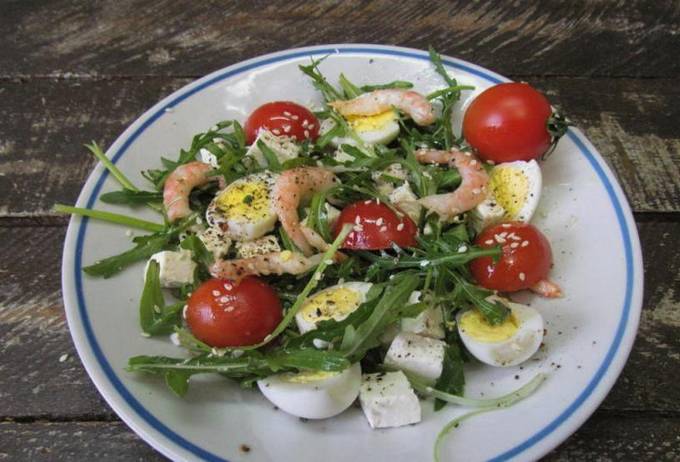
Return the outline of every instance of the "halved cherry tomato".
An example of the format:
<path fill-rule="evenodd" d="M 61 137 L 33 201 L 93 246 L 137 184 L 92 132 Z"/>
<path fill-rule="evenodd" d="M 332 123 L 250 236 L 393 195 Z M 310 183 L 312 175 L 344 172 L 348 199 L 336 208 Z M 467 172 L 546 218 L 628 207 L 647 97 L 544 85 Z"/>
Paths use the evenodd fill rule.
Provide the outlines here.
<path fill-rule="evenodd" d="M 502 254 L 499 260 L 494 263 L 492 257 L 481 257 L 474 260 L 469 264 L 472 274 L 479 284 L 486 288 L 506 292 L 511 292 L 529 288 L 541 280 L 546 278 L 552 265 L 552 254 L 550 245 L 546 237 L 533 225 L 520 222 L 510 222 L 489 227 L 482 231 L 475 240 L 475 244 L 481 247 L 492 247 L 500 244 L 502 248 Z"/>
<path fill-rule="evenodd" d="M 545 96 L 526 83 L 503 83 L 489 88 L 477 96 L 466 110 L 463 121 L 463 136 L 476 151 L 479 157 L 496 163 L 534 159 L 544 154 L 551 146 L 551 136 L 547 128 L 547 122 L 552 114 L 551 106 Z"/>
<path fill-rule="evenodd" d="M 193 292 L 187 303 L 186 320 L 189 328 L 195 337 L 213 347 L 223 347 L 246 346 L 260 342 L 273 331 L 282 319 L 282 306 L 278 295 L 268 284 L 256 277 L 246 277 L 238 283 L 223 279 L 211 279 L 205 282 Z"/>
<path fill-rule="evenodd" d="M 391 248 L 393 243 L 401 247 L 410 247 L 416 245 L 417 225 L 405 214 L 399 216 L 385 204 L 372 200 L 354 202 L 343 209 L 335 225 L 334 236 L 339 234 L 344 224 L 350 224 L 354 227 L 343 243 L 342 248 L 349 249 L 359 249 L 374 250 Z"/>
<path fill-rule="evenodd" d="M 270 131 L 275 135 L 289 136 L 294 138 L 299 141 L 307 139 L 315 140 L 319 134 L 319 122 L 315 115 L 305 107 L 293 102 L 283 101 L 277 101 L 264 104 L 253 111 L 248 118 L 245 124 L 244 129 L 246 136 L 246 140 L 248 144 L 254 143 L 260 131 L 264 129 Z"/>

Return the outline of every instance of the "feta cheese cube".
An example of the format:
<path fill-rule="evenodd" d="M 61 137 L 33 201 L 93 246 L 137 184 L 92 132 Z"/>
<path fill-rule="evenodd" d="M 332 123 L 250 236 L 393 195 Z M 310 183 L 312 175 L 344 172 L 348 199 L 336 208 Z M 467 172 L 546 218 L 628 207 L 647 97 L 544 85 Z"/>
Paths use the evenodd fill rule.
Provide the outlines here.
<path fill-rule="evenodd" d="M 200 148 L 199 153 L 200 161 L 208 164 L 215 168 L 219 167 L 218 166 L 218 161 L 217 157 L 208 150 L 204 148 Z"/>
<path fill-rule="evenodd" d="M 489 192 L 487 198 L 473 209 L 470 214 L 472 226 L 478 232 L 488 227 L 501 222 L 505 219 L 506 214 L 506 210 L 496 201 L 491 192 Z"/>
<path fill-rule="evenodd" d="M 266 159 L 257 145 L 259 140 L 272 150 L 279 162 L 283 163 L 288 160 L 298 157 L 301 151 L 300 146 L 294 142 L 292 137 L 286 136 L 277 136 L 267 130 L 262 130 L 255 141 L 246 152 L 246 156 L 252 156 L 262 167 L 267 165 Z"/>
<path fill-rule="evenodd" d="M 360 388 L 359 399 L 362 409 L 371 427 L 376 428 L 396 427 L 421 422 L 421 408 L 420 403 L 405 375 L 401 371 L 384 373 L 366 374 L 362 375 L 362 383 Z"/>
<path fill-rule="evenodd" d="M 217 260 L 224 258 L 227 254 L 231 246 L 231 241 L 222 230 L 216 227 L 210 227 L 197 234 L 197 236 L 202 242 L 208 251 L 212 253 L 214 258 Z"/>
<path fill-rule="evenodd" d="M 412 190 L 409 183 L 407 181 L 393 190 L 389 195 L 390 201 L 409 216 L 413 221 L 417 223 L 420 217 L 422 206 L 417 201 L 418 199 Z"/>
<path fill-rule="evenodd" d="M 415 318 L 402 318 L 400 322 L 401 332 L 408 332 L 437 339 L 443 339 L 445 335 L 443 324 L 443 315 L 440 307 L 428 307 Z M 414 304 L 420 301 L 421 291 L 414 291 L 409 298 L 409 304 Z"/>
<path fill-rule="evenodd" d="M 442 341 L 407 332 L 402 332 L 395 337 L 388 350 L 384 361 L 385 365 L 391 367 L 396 368 L 415 375 L 429 383 L 434 383 L 439 377 L 442 371 L 444 355 L 446 343 Z"/>
<path fill-rule="evenodd" d="M 238 258 L 250 258 L 259 255 L 275 252 L 280 252 L 281 250 L 280 246 L 276 237 L 272 235 L 268 235 L 252 241 L 242 241 L 236 243 L 236 250 Z"/>
<path fill-rule="evenodd" d="M 178 251 L 161 251 L 151 256 L 149 261 L 156 261 L 159 265 L 159 279 L 161 287 L 170 288 L 177 288 L 194 281 L 194 272 L 197 264 L 192 260 L 192 252 L 188 250 L 182 249 Z M 146 276 L 146 268 L 144 273 Z"/>

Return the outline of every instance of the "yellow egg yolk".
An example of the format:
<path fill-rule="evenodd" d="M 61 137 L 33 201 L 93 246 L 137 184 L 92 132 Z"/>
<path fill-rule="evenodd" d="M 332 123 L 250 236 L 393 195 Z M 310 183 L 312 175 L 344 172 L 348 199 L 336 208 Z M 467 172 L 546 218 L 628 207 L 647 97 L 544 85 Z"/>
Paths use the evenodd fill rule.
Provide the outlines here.
<path fill-rule="evenodd" d="M 337 320 L 342 319 L 347 316 L 357 308 L 361 304 L 362 298 L 361 294 L 354 290 L 343 287 L 339 287 L 329 290 L 320 292 L 309 299 L 303 306 L 300 311 L 302 318 L 312 323 L 333 318 Z"/>
<path fill-rule="evenodd" d="M 264 219 L 269 215 L 270 200 L 268 190 L 266 184 L 262 181 L 252 181 L 232 184 L 219 195 L 216 201 L 217 206 L 224 214 L 228 218 L 241 218 L 247 221 L 254 221 Z"/>
<path fill-rule="evenodd" d="M 299 373 L 293 374 L 285 374 L 281 376 L 281 380 L 291 383 L 309 383 L 327 379 L 334 376 L 338 374 L 338 372 L 314 371 L 304 371 Z"/>
<path fill-rule="evenodd" d="M 496 325 L 492 325 L 487 322 L 484 317 L 477 309 L 465 312 L 459 319 L 459 326 L 462 331 L 479 342 L 488 343 L 494 343 L 503 341 L 508 339 L 514 335 L 518 328 L 518 322 L 512 313 L 503 323 Z"/>
<path fill-rule="evenodd" d="M 495 199 L 501 207 L 507 211 L 508 218 L 515 218 L 519 213 L 523 205 L 526 201 L 529 190 L 528 180 L 523 172 L 515 168 L 507 167 L 496 167 L 491 170 L 489 184 Z"/>
<path fill-rule="evenodd" d="M 364 132 L 378 130 L 383 128 L 392 121 L 396 120 L 397 116 L 393 110 L 389 110 L 381 113 L 369 116 L 346 116 L 346 119 L 351 127 L 357 132 Z"/>

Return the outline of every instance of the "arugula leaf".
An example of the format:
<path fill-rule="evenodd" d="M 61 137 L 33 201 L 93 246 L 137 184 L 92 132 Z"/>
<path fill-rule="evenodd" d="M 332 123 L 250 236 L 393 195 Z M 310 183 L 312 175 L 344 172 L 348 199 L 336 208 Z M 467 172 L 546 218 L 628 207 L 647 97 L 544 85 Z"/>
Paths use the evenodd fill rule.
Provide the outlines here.
<path fill-rule="evenodd" d="M 320 91 L 323 96 L 325 101 L 328 102 L 344 99 L 342 95 L 331 85 L 328 82 L 318 69 L 318 65 L 328 57 L 326 56 L 316 61 L 314 58 L 310 58 L 311 64 L 306 66 L 300 65 L 298 67 L 303 73 L 312 79 L 312 82 L 315 88 Z"/>
<path fill-rule="evenodd" d="M 449 271 L 449 273 L 461 289 L 461 293 L 473 307 L 479 310 L 489 324 L 496 325 L 501 324 L 510 314 L 510 309 L 502 303 L 498 301 L 489 302 L 486 298 L 493 294 L 493 292 L 478 287 L 468 282 L 454 271 Z"/>
<path fill-rule="evenodd" d="M 274 151 L 261 140 L 257 140 L 257 147 L 262 153 L 267 163 L 267 168 L 274 172 L 282 172 L 282 167 Z"/>
<path fill-rule="evenodd" d="M 358 96 L 364 92 L 361 89 L 349 81 L 342 72 L 339 77 L 339 82 L 340 86 L 343 90 L 346 99 L 352 99 Z"/>
<path fill-rule="evenodd" d="M 99 210 L 69 206 L 61 204 L 55 204 L 53 210 L 58 213 L 72 214 L 96 219 L 100 220 L 153 232 L 161 232 L 165 230 L 165 226 L 161 224 L 150 222 L 125 215 Z"/>
<path fill-rule="evenodd" d="M 463 367 L 463 359 L 458 345 L 454 344 L 448 344 L 445 349 L 444 355 L 442 372 L 435 385 L 435 388 L 444 392 L 461 396 L 463 395 L 465 382 Z M 436 398 L 434 405 L 435 411 L 439 410 L 445 406 L 446 402 Z"/>
<path fill-rule="evenodd" d="M 166 232 L 159 233 L 146 236 L 140 236 L 145 239 L 137 240 L 137 245 L 133 248 L 118 255 L 103 259 L 92 265 L 84 267 L 83 271 L 92 276 L 108 278 L 116 274 L 128 266 L 141 260 L 149 258 L 154 254 L 169 247 L 173 235 Z"/>
<path fill-rule="evenodd" d="M 107 193 L 100 195 L 100 201 L 111 204 L 132 205 L 142 205 L 151 202 L 160 202 L 163 200 L 163 196 L 161 192 L 143 191 L 134 191 L 127 189 Z"/>
<path fill-rule="evenodd" d="M 327 242 L 332 239 L 328 217 L 326 201 L 327 191 L 322 191 L 314 194 L 309 206 L 310 211 L 307 217 L 307 226 L 320 234 L 323 239 Z"/>
<path fill-rule="evenodd" d="M 360 89 L 364 92 L 371 92 L 376 90 L 389 89 L 408 89 L 413 88 L 413 83 L 406 81 L 397 80 L 383 84 L 369 85 L 361 86 Z"/>
<path fill-rule="evenodd" d="M 193 259 L 198 263 L 207 267 L 208 267 L 214 263 L 214 259 L 213 255 L 205 246 L 199 237 L 195 235 L 189 235 L 180 242 L 180 247 L 191 251 Z"/>
<path fill-rule="evenodd" d="M 177 325 L 181 325 L 181 312 L 185 303 L 181 302 L 166 306 L 160 284 L 159 277 L 159 264 L 155 261 L 150 261 L 145 276 L 145 283 L 141 298 L 139 307 L 140 325 L 144 333 L 151 335 L 166 335 L 172 333 Z"/>

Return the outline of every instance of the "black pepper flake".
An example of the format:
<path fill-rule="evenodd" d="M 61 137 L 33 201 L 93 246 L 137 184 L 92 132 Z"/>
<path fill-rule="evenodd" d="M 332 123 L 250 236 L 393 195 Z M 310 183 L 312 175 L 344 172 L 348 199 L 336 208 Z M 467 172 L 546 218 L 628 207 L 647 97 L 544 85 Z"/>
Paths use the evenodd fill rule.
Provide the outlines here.
<path fill-rule="evenodd" d="M 240 446 L 240 450 L 245 453 L 247 453 L 251 451 L 251 449 L 248 445 L 244 444 L 241 444 Z"/>

